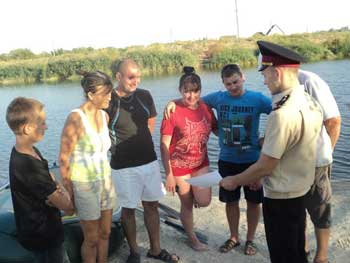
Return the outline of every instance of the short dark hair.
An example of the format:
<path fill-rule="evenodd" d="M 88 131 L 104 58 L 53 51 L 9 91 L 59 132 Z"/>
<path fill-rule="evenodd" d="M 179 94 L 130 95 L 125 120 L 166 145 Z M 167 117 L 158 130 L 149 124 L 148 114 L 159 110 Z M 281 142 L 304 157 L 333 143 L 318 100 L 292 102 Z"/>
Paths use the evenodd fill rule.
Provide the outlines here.
<path fill-rule="evenodd" d="M 126 59 L 119 60 L 115 62 L 112 68 L 112 72 L 114 76 L 119 72 L 120 73 L 124 73 L 122 72 L 124 69 L 125 65 L 131 64 L 137 66 L 139 68 L 140 68 L 139 64 L 134 60 L 130 58 L 124 58 Z"/>
<path fill-rule="evenodd" d="M 81 70 L 76 73 L 83 76 L 81 80 L 81 85 L 84 91 L 86 99 L 89 92 L 94 93 L 96 93 L 97 89 L 97 87 L 102 86 L 107 89 L 105 93 L 111 92 L 113 88 L 113 85 L 110 77 L 106 74 L 100 71 L 93 72 L 89 72 Z"/>
<path fill-rule="evenodd" d="M 221 71 L 221 77 L 222 79 L 230 77 L 235 74 L 237 74 L 241 76 L 241 78 L 243 74 L 241 70 L 241 69 L 238 64 L 228 64 L 224 66 Z"/>
<path fill-rule="evenodd" d="M 21 128 L 22 126 L 34 120 L 38 116 L 38 112 L 42 111 L 45 105 L 37 100 L 29 98 L 22 97 L 18 97 L 11 101 L 11 102 L 7 108 L 6 115 L 6 119 L 7 123 L 10 128 L 16 135 L 22 135 Z"/>
<path fill-rule="evenodd" d="M 184 73 L 181 77 L 179 83 L 179 88 L 180 92 L 182 87 L 183 87 L 185 92 L 193 91 L 197 92 L 195 91 L 201 90 L 201 80 L 199 76 L 195 73 L 195 69 L 194 68 L 189 66 L 186 66 L 182 68 Z M 190 83 L 191 84 L 195 84 L 196 86 L 196 88 L 190 88 L 186 85 Z"/>

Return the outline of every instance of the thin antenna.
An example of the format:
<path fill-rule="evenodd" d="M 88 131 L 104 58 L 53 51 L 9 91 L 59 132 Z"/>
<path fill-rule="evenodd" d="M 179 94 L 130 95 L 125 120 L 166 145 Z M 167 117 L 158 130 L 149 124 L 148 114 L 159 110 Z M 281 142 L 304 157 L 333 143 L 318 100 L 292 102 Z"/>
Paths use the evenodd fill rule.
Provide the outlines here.
<path fill-rule="evenodd" d="M 235 9 L 236 15 L 236 21 L 237 33 L 236 38 L 239 38 L 239 26 L 238 13 L 237 0 L 235 0 L 235 5 L 236 11 Z"/>

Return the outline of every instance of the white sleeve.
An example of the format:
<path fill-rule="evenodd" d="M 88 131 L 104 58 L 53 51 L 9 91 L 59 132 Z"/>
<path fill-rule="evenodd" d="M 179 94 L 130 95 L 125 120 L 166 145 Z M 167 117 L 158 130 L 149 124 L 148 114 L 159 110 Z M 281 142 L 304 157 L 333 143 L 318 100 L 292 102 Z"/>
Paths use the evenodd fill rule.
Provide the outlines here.
<path fill-rule="evenodd" d="M 306 92 L 310 94 L 320 105 L 322 109 L 323 113 L 323 119 L 324 121 L 329 119 L 332 118 L 340 116 L 340 113 L 337 104 L 333 95 L 327 83 L 321 79 L 321 78 L 316 75 L 310 75 L 310 77 L 304 82 L 306 83 L 302 83 L 305 87 Z"/>

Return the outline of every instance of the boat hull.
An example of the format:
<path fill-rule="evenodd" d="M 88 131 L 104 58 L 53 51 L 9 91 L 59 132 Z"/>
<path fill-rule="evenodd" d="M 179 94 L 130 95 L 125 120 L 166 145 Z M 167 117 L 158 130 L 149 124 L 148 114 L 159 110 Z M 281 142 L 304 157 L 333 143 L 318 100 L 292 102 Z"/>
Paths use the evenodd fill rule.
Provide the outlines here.
<path fill-rule="evenodd" d="M 25 263 L 30 263 L 34 262 L 33 256 L 31 252 L 25 249 L 17 242 L 16 235 L 16 228 L 12 204 L 10 189 L 8 187 L 0 190 L 0 246 L 1 250 L 0 255 L 0 263 L 8 263 L 12 262 Z M 64 231 L 65 236 L 64 243 L 65 252 L 69 260 L 69 262 L 74 263 L 82 262 L 80 253 L 80 249 L 83 241 L 83 234 L 79 223 L 79 219 L 75 216 L 71 216 L 69 217 L 63 217 Z M 109 256 L 115 254 L 123 242 L 125 237 L 120 222 L 121 209 L 119 209 L 113 213 L 111 233 L 109 243 Z"/>

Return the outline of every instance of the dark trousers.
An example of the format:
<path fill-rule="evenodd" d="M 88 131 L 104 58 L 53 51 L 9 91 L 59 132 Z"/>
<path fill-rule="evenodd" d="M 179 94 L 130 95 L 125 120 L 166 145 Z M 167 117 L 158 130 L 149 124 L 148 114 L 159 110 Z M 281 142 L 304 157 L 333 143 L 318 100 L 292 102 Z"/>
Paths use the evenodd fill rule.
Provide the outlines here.
<path fill-rule="evenodd" d="M 305 211 L 305 199 L 303 195 L 302 197 L 290 199 L 276 199 L 264 198 L 263 205 L 263 214 L 265 227 L 265 231 L 270 257 L 271 263 L 308 263 L 304 247 L 305 245 L 305 235 L 304 237 L 306 212 Z"/>
<path fill-rule="evenodd" d="M 38 263 L 63 263 L 63 247 L 61 244 L 60 246 L 51 248 L 44 250 L 36 251 L 32 251 L 34 256 L 35 262 Z"/>

